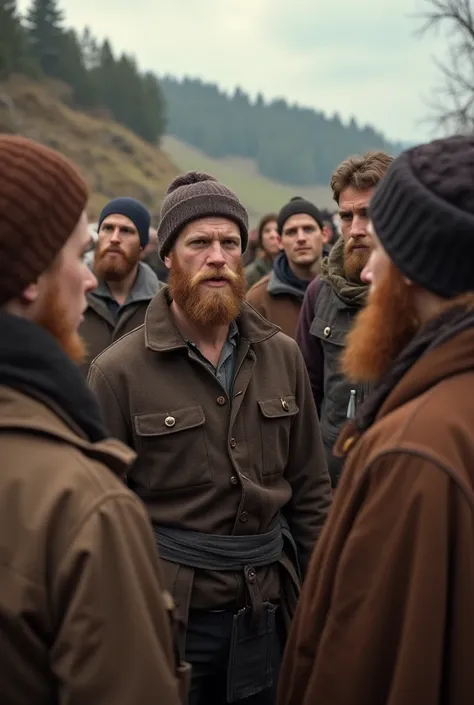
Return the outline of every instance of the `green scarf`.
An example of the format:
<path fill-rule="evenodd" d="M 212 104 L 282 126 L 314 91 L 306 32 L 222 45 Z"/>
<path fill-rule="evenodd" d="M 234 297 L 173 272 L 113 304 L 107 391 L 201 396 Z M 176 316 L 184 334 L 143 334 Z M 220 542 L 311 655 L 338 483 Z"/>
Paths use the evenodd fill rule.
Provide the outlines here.
<path fill-rule="evenodd" d="M 328 257 L 323 260 L 321 267 L 321 279 L 328 282 L 332 287 L 339 298 L 345 303 L 350 306 L 362 306 L 365 302 L 369 286 L 360 282 L 357 283 L 347 280 L 344 269 L 344 249 L 345 243 L 342 235 L 333 247 Z"/>

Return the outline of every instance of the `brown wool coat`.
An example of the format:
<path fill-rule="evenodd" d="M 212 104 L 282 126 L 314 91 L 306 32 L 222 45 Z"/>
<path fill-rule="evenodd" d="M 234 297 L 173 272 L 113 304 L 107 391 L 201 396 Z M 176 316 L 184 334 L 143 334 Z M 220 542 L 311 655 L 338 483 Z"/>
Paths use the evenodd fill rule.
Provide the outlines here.
<path fill-rule="evenodd" d="M 86 344 L 87 357 L 82 369 L 87 376 L 90 363 L 93 359 L 115 341 L 127 333 L 142 325 L 149 304 L 158 289 L 162 286 L 155 274 L 147 265 L 140 263 L 138 276 L 128 301 L 122 308 L 116 319 L 108 309 L 105 297 L 107 293 L 105 285 L 101 283 L 99 287 L 102 297 L 93 292 L 87 296 L 88 306 L 84 314 L 84 319 L 79 329 L 79 333 Z"/>
<path fill-rule="evenodd" d="M 471 705 L 474 701 L 474 493 L 474 329 L 466 330 L 420 358 L 390 393 L 378 414 L 376 422 L 351 448 L 331 513 L 312 559 L 289 640 L 280 679 L 278 705 Z M 338 447 L 351 445 L 349 429 L 343 430 Z"/>
<path fill-rule="evenodd" d="M 291 337 L 295 338 L 302 301 L 291 294 L 279 294 L 274 296 L 268 293 L 268 286 L 270 275 L 266 275 L 250 288 L 247 294 L 246 299 L 262 316 L 272 323 L 280 328 L 282 332 Z"/>
<path fill-rule="evenodd" d="M 246 305 L 238 321 L 240 336 L 233 397 L 229 398 L 211 371 L 188 355 L 189 350 L 175 325 L 169 306 L 169 297 L 166 289 L 158 293 L 148 310 L 144 326 L 122 338 L 96 359 L 90 367 L 88 380 L 101 405 L 110 432 L 137 450 L 140 456 L 128 476 L 128 484 L 145 502 L 153 522 L 206 533 L 251 535 L 268 531 L 276 515 L 283 510 L 293 532 L 303 571 L 325 520 L 331 499 L 330 485 L 309 380 L 298 345 Z M 212 609 L 245 600 L 241 575 L 200 571 L 195 577 L 191 603 L 193 607 Z M 278 600 L 280 596 L 279 568 L 275 565 L 256 571 L 264 598 Z M 187 579 L 178 565 L 163 561 L 170 590 Z"/>
<path fill-rule="evenodd" d="M 166 596 L 153 538 L 143 506 L 115 475 L 124 473 L 135 455 L 116 440 L 90 444 L 80 437 L 61 418 L 43 404 L 9 388 L 0 386 L 0 428 L 1 450 L 0 499 L 0 702 L 10 705 L 47 705 L 58 702 L 70 705 L 148 705 L 177 705 L 179 701 L 168 614 L 165 608 Z"/>

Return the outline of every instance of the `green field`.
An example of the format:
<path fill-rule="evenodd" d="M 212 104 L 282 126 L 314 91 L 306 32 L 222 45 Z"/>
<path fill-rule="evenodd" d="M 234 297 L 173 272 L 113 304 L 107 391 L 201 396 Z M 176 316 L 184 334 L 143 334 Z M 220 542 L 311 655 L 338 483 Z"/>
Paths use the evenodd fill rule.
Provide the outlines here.
<path fill-rule="evenodd" d="M 253 161 L 244 159 L 230 158 L 220 160 L 212 158 L 171 136 L 167 136 L 162 139 L 161 146 L 164 152 L 168 154 L 172 162 L 182 171 L 193 170 L 203 171 L 212 175 L 235 191 L 246 207 L 249 213 L 252 226 L 256 225 L 260 217 L 267 212 L 277 211 L 292 197 L 298 195 L 309 199 L 321 208 L 335 209 L 329 186 L 297 187 L 278 183 L 260 175 L 257 171 Z"/>

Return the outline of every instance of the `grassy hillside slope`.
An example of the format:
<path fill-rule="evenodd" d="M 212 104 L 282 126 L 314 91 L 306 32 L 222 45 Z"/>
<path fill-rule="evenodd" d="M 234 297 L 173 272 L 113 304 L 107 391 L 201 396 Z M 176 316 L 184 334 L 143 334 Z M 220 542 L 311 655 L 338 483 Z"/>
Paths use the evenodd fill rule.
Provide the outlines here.
<path fill-rule="evenodd" d="M 292 197 L 296 195 L 302 196 L 312 201 L 321 208 L 335 208 L 329 186 L 297 187 L 278 183 L 260 175 L 257 171 L 253 161 L 240 159 L 230 158 L 224 160 L 214 159 L 206 155 L 195 148 L 185 144 L 172 136 L 166 136 L 162 141 L 162 149 L 179 169 L 185 171 L 190 169 L 204 171 L 214 176 L 236 192 L 249 211 L 251 220 L 254 225 L 263 214 L 272 211 L 277 211 Z"/>
<path fill-rule="evenodd" d="M 179 170 L 161 149 L 155 148 L 139 138 L 130 131 L 104 116 L 94 116 L 76 111 L 67 105 L 68 88 L 61 84 L 40 84 L 16 75 L 0 85 L 0 131 L 18 133 L 39 141 L 57 149 L 75 161 L 89 185 L 92 193 L 88 209 L 90 218 L 95 220 L 106 201 L 114 197 L 124 195 L 139 198 L 157 215 L 167 186 Z"/>

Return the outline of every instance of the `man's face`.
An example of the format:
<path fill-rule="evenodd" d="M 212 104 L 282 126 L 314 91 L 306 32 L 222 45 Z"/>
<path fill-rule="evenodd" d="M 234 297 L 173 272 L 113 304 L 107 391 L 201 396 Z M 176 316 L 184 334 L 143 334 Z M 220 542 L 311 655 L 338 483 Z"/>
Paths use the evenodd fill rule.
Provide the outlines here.
<path fill-rule="evenodd" d="M 344 262 L 344 267 L 347 279 L 359 283 L 361 273 L 368 260 L 372 243 L 368 228 L 369 221 L 368 214 L 368 208 L 374 189 L 360 190 L 349 187 L 341 192 L 339 200 L 339 211 L 341 232 L 345 241 Z"/>
<path fill-rule="evenodd" d="M 318 224 L 311 216 L 304 214 L 297 214 L 292 216 L 284 223 L 283 230 L 281 234 L 281 245 L 290 263 L 298 266 L 309 267 L 312 265 L 321 257 L 323 245 L 323 236 L 322 231 Z"/>
<path fill-rule="evenodd" d="M 262 248 L 265 252 L 267 254 L 273 258 L 279 253 L 281 249 L 280 238 L 278 232 L 276 221 L 271 221 L 266 223 L 262 230 L 261 238 Z"/>
<path fill-rule="evenodd" d="M 86 294 L 96 288 L 98 281 L 84 262 L 84 255 L 90 244 L 91 239 L 88 229 L 87 215 L 83 213 L 79 219 L 78 224 L 53 264 L 39 279 L 37 285 L 38 298 L 35 302 L 33 319 L 55 337 L 69 356 L 76 362 L 80 362 L 84 357 L 84 346 L 77 332 L 87 305 Z"/>
<path fill-rule="evenodd" d="M 348 378 L 354 381 L 377 381 L 383 376 L 417 331 L 421 323 L 417 314 L 414 288 L 395 266 L 383 248 L 374 231 L 369 227 L 373 242 L 373 247 L 368 261 L 361 275 L 362 280 L 370 285 L 367 305 L 358 315 L 354 325 L 347 338 L 346 348 L 342 357 L 342 367 Z"/>
<path fill-rule="evenodd" d="M 191 321 L 202 326 L 212 326 L 229 324 L 238 314 L 246 294 L 246 284 L 241 257 L 241 235 L 237 225 L 228 219 L 212 217 L 196 220 L 184 228 L 178 237 L 170 255 L 165 257 L 165 263 L 170 271 L 168 283 L 172 298 Z"/>
<path fill-rule="evenodd" d="M 98 234 L 98 239 L 94 259 L 94 272 L 100 280 L 109 281 L 122 281 L 134 270 L 141 257 L 141 251 L 139 235 L 135 225 L 130 219 L 123 215 L 113 214 L 105 218 L 100 227 Z"/>

